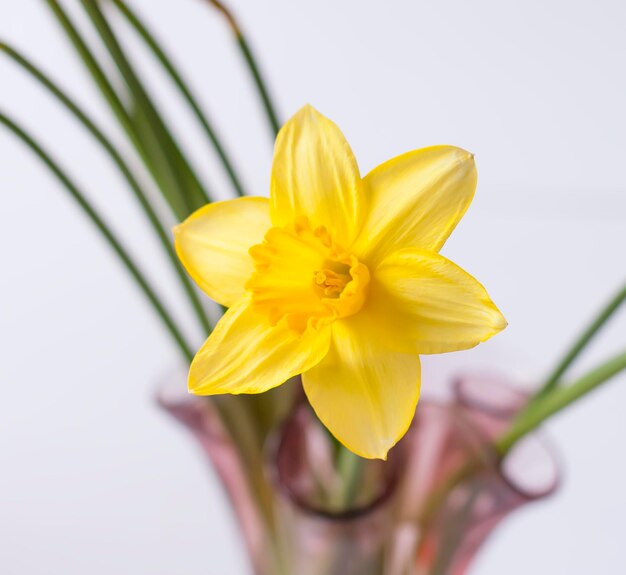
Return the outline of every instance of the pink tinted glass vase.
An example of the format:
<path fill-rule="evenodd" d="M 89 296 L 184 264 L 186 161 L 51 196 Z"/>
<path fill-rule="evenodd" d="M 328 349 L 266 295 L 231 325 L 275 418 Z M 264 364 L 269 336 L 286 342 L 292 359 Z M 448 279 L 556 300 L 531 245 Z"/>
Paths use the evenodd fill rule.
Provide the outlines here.
<path fill-rule="evenodd" d="M 298 401 L 282 425 L 269 436 L 264 450 L 263 469 L 252 470 L 233 444 L 209 400 L 192 396 L 160 394 L 160 403 L 192 432 L 223 482 L 240 525 L 250 557 L 252 572 L 258 575 L 455 575 L 468 573 L 472 559 L 494 528 L 514 509 L 552 494 L 558 483 L 558 474 L 552 454 L 537 437 L 528 437 L 500 462 L 490 445 L 525 403 L 527 397 L 494 377 L 462 377 L 454 385 L 454 399 L 445 404 L 421 400 L 409 432 L 390 453 L 387 462 L 362 460 L 358 482 L 347 506 L 342 504 L 347 490 L 335 468 L 333 443 L 304 401 Z"/>

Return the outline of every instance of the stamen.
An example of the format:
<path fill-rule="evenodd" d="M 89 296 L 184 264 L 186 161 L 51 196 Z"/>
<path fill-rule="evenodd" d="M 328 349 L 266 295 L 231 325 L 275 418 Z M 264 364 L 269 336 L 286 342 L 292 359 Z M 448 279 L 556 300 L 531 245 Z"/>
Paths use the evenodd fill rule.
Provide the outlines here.
<path fill-rule="evenodd" d="M 345 287 L 352 279 L 350 274 L 338 273 L 328 269 L 325 269 L 314 272 L 314 281 L 323 291 L 324 296 L 329 297 L 339 297 Z"/>

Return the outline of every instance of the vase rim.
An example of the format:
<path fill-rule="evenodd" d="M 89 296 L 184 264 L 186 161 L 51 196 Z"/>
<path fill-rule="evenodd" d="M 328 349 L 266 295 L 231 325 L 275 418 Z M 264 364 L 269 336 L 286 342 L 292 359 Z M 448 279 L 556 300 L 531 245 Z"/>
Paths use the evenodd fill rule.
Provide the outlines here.
<path fill-rule="evenodd" d="M 452 388 L 455 400 L 460 404 L 471 409 L 475 409 L 481 412 L 499 419 L 507 419 L 515 415 L 528 399 L 529 394 L 505 377 L 493 372 L 474 372 L 463 375 L 459 375 L 453 379 Z M 478 383 L 480 387 L 481 395 L 477 394 L 473 386 Z M 492 393 L 486 394 L 484 389 L 489 389 Z"/>
<path fill-rule="evenodd" d="M 542 433 L 536 431 L 521 440 L 497 463 L 499 475 L 506 484 L 521 497 L 529 501 L 540 499 L 552 494 L 561 486 L 561 476 L 559 472 L 559 464 L 560 458 L 554 446 Z M 542 478 L 541 487 L 529 484 L 527 478 L 523 478 L 518 469 L 509 468 L 516 458 L 520 459 L 520 450 L 534 448 L 543 460 L 541 463 L 550 475 L 546 478 Z M 526 476 L 529 468 L 527 465 L 524 470 Z M 536 462 L 539 458 L 535 454 L 533 458 Z"/>

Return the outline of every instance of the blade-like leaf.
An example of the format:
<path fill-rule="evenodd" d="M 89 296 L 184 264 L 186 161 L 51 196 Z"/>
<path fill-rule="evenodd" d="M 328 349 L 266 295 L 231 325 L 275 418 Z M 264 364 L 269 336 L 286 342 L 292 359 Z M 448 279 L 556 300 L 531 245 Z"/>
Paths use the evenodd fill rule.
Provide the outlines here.
<path fill-rule="evenodd" d="M 207 333 L 211 331 L 207 316 L 191 283 L 174 251 L 170 238 L 158 216 L 152 207 L 147 195 L 113 143 L 78 104 L 69 97 L 63 90 L 35 65 L 12 47 L 0 42 L 0 52 L 4 53 L 42 85 L 60 102 L 67 108 L 70 112 L 95 138 L 112 160 L 128 183 L 163 247 L 198 317 L 202 327 Z"/>
<path fill-rule="evenodd" d="M 74 24 L 57 0 L 45 0 L 69 39 L 131 142 L 141 158 L 144 164 L 154 179 L 177 219 L 182 221 L 188 214 L 190 209 L 185 200 L 184 191 L 180 188 L 169 167 L 160 154 L 156 154 L 153 149 L 146 149 L 146 141 L 139 133 L 134 121 L 118 93 Z"/>
<path fill-rule="evenodd" d="M 184 192 L 186 201 L 190 212 L 208 203 L 209 199 L 199 179 L 166 125 L 161 114 L 157 111 L 156 107 L 127 57 L 116 36 L 104 15 L 98 3 L 93 0 L 81 0 L 82 5 L 97 31 L 124 79 L 128 88 L 134 99 L 134 116 L 140 120 L 150 131 L 154 142 L 158 144 L 162 151 L 163 161 L 170 166 L 173 175 Z"/>
<path fill-rule="evenodd" d="M 190 107 L 222 162 L 224 168 L 228 175 L 237 194 L 241 196 L 245 195 L 241 182 L 225 149 L 206 115 L 202 110 L 197 100 L 169 56 L 165 53 L 160 44 L 133 10 L 122 0 L 112 0 L 121 13 L 136 31 L 153 53 L 180 92 L 182 96 Z"/>
<path fill-rule="evenodd" d="M 504 456 L 513 446 L 519 440 L 549 418 L 567 407 L 626 369 L 626 351 L 623 351 L 585 374 L 570 385 L 556 387 L 540 398 L 536 402 L 532 402 L 525 407 L 516 418 L 510 428 L 496 441 L 496 448 L 500 455 Z"/>
<path fill-rule="evenodd" d="M 225 17 L 232 31 L 238 46 L 251 75 L 265 111 L 272 132 L 274 138 L 277 134 L 281 125 L 276 112 L 275 107 L 252 50 L 232 12 L 225 5 L 222 1 L 218 0 L 206 0 Z"/>
<path fill-rule="evenodd" d="M 557 387 L 560 380 L 563 375 L 574 361 L 591 341 L 598 332 L 614 314 L 617 310 L 626 300 L 626 286 L 623 286 L 611 299 L 581 334 L 550 375 L 540 390 L 532 400 L 532 402 L 539 401 Z"/>
<path fill-rule="evenodd" d="M 122 244 L 82 193 L 58 164 L 30 135 L 7 116 L 0 112 L 0 124 L 4 125 L 35 153 L 60 181 L 66 190 L 101 233 L 109 245 L 113 249 L 144 294 L 145 294 L 187 361 L 193 357 L 191 350 L 171 314 Z"/>

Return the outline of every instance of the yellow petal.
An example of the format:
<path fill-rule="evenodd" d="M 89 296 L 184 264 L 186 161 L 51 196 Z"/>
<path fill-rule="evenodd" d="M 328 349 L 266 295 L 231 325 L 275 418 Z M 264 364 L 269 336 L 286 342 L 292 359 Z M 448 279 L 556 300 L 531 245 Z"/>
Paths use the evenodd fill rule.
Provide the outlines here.
<path fill-rule="evenodd" d="M 281 384 L 290 378 L 316 365 L 327 353 L 330 342 L 330 326 L 317 329 L 309 328 L 302 335 L 288 328 L 285 321 L 271 328 L 265 316 L 250 309 L 248 298 L 242 298 L 227 311 L 195 357 L 191 365 L 188 382 L 189 392 L 200 395 L 254 393 L 261 393 Z"/>
<path fill-rule="evenodd" d="M 226 306 L 230 306 L 245 294 L 244 284 L 254 271 L 253 261 L 248 252 L 249 248 L 263 241 L 264 235 L 271 226 L 269 215 L 269 202 L 266 198 L 256 197 L 248 197 L 209 204 L 195 212 L 181 224 L 174 229 L 176 251 L 185 268 L 198 285 L 213 299 Z"/>
<path fill-rule="evenodd" d="M 506 321 L 481 284 L 465 271 L 439 254 L 418 250 L 408 249 L 399 251 L 385 259 L 376 270 L 370 291 L 368 311 L 374 318 L 380 330 L 382 339 L 394 350 L 423 354 L 440 353 L 468 349 L 488 339 L 506 327 Z"/>
<path fill-rule="evenodd" d="M 412 247 L 436 252 L 440 249 L 469 206 L 476 188 L 477 176 L 473 156 L 464 150 L 449 146 L 436 146 L 410 152 L 392 159 L 377 167 L 364 178 L 365 188 L 370 194 L 368 216 L 353 250 L 358 256 L 372 264 L 398 249 Z"/>
<path fill-rule="evenodd" d="M 388 451 L 406 432 L 413 418 L 420 391 L 420 365 L 418 356 L 393 352 L 382 346 L 376 327 L 366 313 L 362 311 L 346 320 L 339 320 L 332 325 L 333 334 L 331 347 L 326 357 L 316 366 L 302 375 L 305 392 L 318 417 L 336 438 L 349 449 L 362 457 L 386 459 Z"/>
<path fill-rule="evenodd" d="M 359 170 L 354 156 L 347 142 L 338 127 L 308 104 L 295 114 L 284 126 L 279 133 L 276 141 L 272 171 L 270 200 L 272 221 L 275 226 L 284 226 L 293 222 L 297 216 L 307 216 L 314 226 L 325 226 L 340 245 L 347 247 L 352 243 L 362 222 L 363 200 Z"/>

